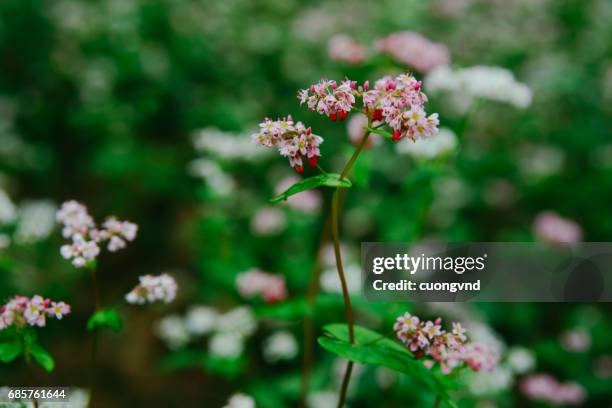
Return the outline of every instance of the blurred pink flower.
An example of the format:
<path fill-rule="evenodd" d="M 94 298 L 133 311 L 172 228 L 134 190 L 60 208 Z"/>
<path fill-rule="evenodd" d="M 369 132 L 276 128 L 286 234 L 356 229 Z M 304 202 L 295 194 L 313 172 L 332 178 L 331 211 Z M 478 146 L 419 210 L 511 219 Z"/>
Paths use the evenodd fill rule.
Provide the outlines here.
<path fill-rule="evenodd" d="M 313 190 L 306 190 L 291 196 L 284 202 L 288 206 L 305 213 L 316 213 L 321 208 L 322 200 L 320 192 Z M 289 176 L 280 181 L 275 190 L 276 194 L 280 194 L 296 183 L 300 181 L 299 177 Z"/>
<path fill-rule="evenodd" d="M 271 235 L 282 231 L 286 225 L 286 220 L 283 211 L 275 207 L 265 207 L 258 210 L 251 219 L 251 230 L 256 234 L 262 236 Z"/>
<path fill-rule="evenodd" d="M 358 113 L 351 116 L 347 123 L 347 131 L 350 141 L 357 146 L 362 139 L 365 134 L 365 127 L 367 127 L 368 121 L 367 116 L 360 113 Z M 370 134 L 368 140 L 366 144 L 366 148 L 370 148 L 373 144 L 377 144 L 381 141 L 381 137 L 377 134 Z"/>
<path fill-rule="evenodd" d="M 450 55 L 447 47 L 442 44 L 432 42 L 417 32 L 404 31 L 391 34 L 381 39 L 376 43 L 376 47 L 382 52 L 388 53 L 400 62 L 405 64 L 421 72 L 427 72 L 441 65 L 447 65 L 450 61 Z"/>
<path fill-rule="evenodd" d="M 557 213 L 550 211 L 546 211 L 539 214 L 534 221 L 533 228 L 535 234 L 540 240 L 552 243 L 562 243 L 569 244 L 581 241 L 582 237 L 582 229 L 577 223 L 572 220 L 561 217 Z"/>
<path fill-rule="evenodd" d="M 586 329 L 582 328 L 578 328 L 570 330 L 563 333 L 560 340 L 562 347 L 568 351 L 575 352 L 584 352 L 590 347 L 591 343 L 591 338 L 590 334 Z"/>
<path fill-rule="evenodd" d="M 280 275 L 276 275 L 253 268 L 237 275 L 236 281 L 236 287 L 241 296 L 248 298 L 252 298 L 260 295 L 267 303 L 274 303 L 283 300 L 287 297 L 287 292 L 284 277 Z"/>
<path fill-rule="evenodd" d="M 578 405 L 584 402 L 586 398 L 586 392 L 582 386 L 574 382 L 561 383 L 549 374 L 535 374 L 524 378 L 520 385 L 520 389 L 523 394 L 530 399 L 547 402 L 556 405 Z"/>
<path fill-rule="evenodd" d="M 357 65 L 363 62 L 367 56 L 367 49 L 355 39 L 345 34 L 336 34 L 328 41 L 328 54 L 331 59 L 348 63 L 353 65 Z"/>

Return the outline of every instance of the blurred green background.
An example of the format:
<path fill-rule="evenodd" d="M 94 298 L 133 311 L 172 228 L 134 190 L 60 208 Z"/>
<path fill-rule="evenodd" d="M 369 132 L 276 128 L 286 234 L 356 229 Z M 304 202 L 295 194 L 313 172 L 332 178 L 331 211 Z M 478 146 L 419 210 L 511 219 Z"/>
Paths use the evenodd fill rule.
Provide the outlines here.
<path fill-rule="evenodd" d="M 301 306 L 311 277 L 330 198 L 327 191 L 303 193 L 289 204 L 270 208 L 268 200 L 293 173 L 283 158 L 253 150 L 249 137 L 263 118 L 293 115 L 324 137 L 322 167 L 338 171 L 351 150 L 346 127 L 300 107 L 294 93 L 323 77 L 363 81 L 416 68 L 376 49 L 376 41 L 390 33 L 411 30 L 447 47 L 453 68 L 481 65 L 503 67 L 531 89 L 533 102 L 523 109 L 499 101 L 477 100 L 464 109 L 466 96 L 429 91 L 428 111 L 440 113 L 441 126 L 452 129 L 460 146 L 432 159 L 406 154 L 387 141 L 367 150 L 354 170 L 355 187 L 348 192 L 341 226 L 349 264 L 356 265 L 360 241 L 531 241 L 539 238 L 533 222 L 543 211 L 554 211 L 580 230 L 584 241 L 609 241 L 612 236 L 612 23 L 612 3 L 608 0 L 388 0 L 372 1 L 222 0 L 3 0 L 0 4 L 0 187 L 13 204 L 14 216 L 0 217 L 0 298 L 37 293 L 72 304 L 73 315 L 46 328 L 43 341 L 59 363 L 51 376 L 40 370 L 29 377 L 21 360 L 0 367 L 0 386 L 30 383 L 86 387 L 89 344 L 83 328 L 91 310 L 90 279 L 59 256 L 60 232 L 48 226 L 50 209 L 71 198 L 85 203 L 97 220 L 110 213 L 139 224 L 139 238 L 118 254 L 104 255 L 99 262 L 104 303 L 115 304 L 135 283 L 139 275 L 171 271 L 180 283 L 179 298 L 171 306 L 125 309 L 123 332 L 102 336 L 99 396 L 102 406 L 222 406 L 236 390 L 253 395 L 259 406 L 298 406 L 302 342 Z M 560 380 L 578 382 L 586 394 L 578 406 L 612 407 L 612 320 L 609 305 L 515 304 L 446 305 L 369 304 L 355 295 L 359 322 L 387 333 L 394 316 L 414 308 L 425 316 L 474 321 L 504 344 L 504 351 L 520 346 L 534 358 L 533 372 L 547 372 Z M 237 357 L 218 363 L 205 357 L 206 342 L 192 341 L 172 350 L 156 335 L 159 319 L 174 313 L 183 316 L 193 304 L 205 304 L 224 311 L 249 302 L 259 319 L 257 331 Z M 349 402 L 354 407 L 432 406 L 433 399 L 404 377 L 383 382 L 384 373 L 368 368 L 355 381 Z M 522 373 L 507 371 L 498 388 L 461 386 L 456 393 L 462 407 L 550 406 L 544 401 L 532 401 L 521 392 Z M 290 299 L 274 307 L 242 298 L 234 286 L 237 274 L 254 267 L 285 276 Z M 262 358 L 262 344 L 270 333 L 287 329 L 300 343 L 298 356 L 277 365 Z M 343 321 L 342 301 L 322 271 L 323 294 L 315 316 L 317 336 L 323 323 Z M 348 34 L 365 47 L 367 56 L 358 62 L 340 61 L 328 52 L 329 42 L 336 34 Z M 311 393 L 333 391 L 334 358 L 317 346 Z M 589 345 L 573 348 L 566 340 L 577 332 Z M 26 209 L 39 204 L 38 219 Z"/>

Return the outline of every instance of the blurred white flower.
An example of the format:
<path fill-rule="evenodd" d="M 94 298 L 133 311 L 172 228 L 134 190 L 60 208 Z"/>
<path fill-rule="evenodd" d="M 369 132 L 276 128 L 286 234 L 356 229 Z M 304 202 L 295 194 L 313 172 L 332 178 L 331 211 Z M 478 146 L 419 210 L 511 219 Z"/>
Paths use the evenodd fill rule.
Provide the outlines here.
<path fill-rule="evenodd" d="M 9 235 L 8 234 L 0 233 L 0 251 L 9 247 L 11 243 L 11 239 Z"/>
<path fill-rule="evenodd" d="M 215 309 L 207 306 L 199 305 L 191 307 L 187 312 L 185 319 L 185 325 L 188 332 L 194 335 L 204 335 L 212 331 L 217 325 L 219 314 Z"/>
<path fill-rule="evenodd" d="M 336 267 L 335 266 L 327 268 L 323 271 L 320 277 L 320 285 L 322 290 L 329 293 L 342 293 L 341 285 Z M 344 267 L 344 269 L 347 286 L 349 293 L 358 293 L 361 289 L 362 285 L 361 276 L 361 267 L 357 264 L 349 264 Z"/>
<path fill-rule="evenodd" d="M 176 349 L 181 347 L 188 343 L 190 339 L 184 320 L 178 315 L 169 315 L 157 322 L 155 326 L 155 334 L 171 349 Z"/>
<path fill-rule="evenodd" d="M 270 155 L 269 151 L 260 148 L 252 143 L 251 139 L 243 135 L 237 135 L 214 128 L 208 128 L 201 129 L 196 131 L 193 137 L 193 142 L 194 146 L 200 153 L 207 154 L 211 154 L 221 159 L 231 161 L 238 160 L 253 161 Z"/>
<path fill-rule="evenodd" d="M 0 189 L 0 224 L 10 224 L 14 222 L 17 216 L 17 210 L 15 206 L 8 195 L 4 190 Z"/>
<path fill-rule="evenodd" d="M 224 332 L 215 334 L 210 338 L 209 345 L 209 351 L 211 355 L 224 358 L 235 358 L 241 355 L 244 349 L 244 340 L 243 336 L 235 332 Z"/>
<path fill-rule="evenodd" d="M 158 276 L 150 275 L 144 275 L 139 277 L 139 284 L 134 287 L 129 293 L 125 295 L 125 298 L 128 303 L 141 305 L 147 303 L 153 303 L 157 301 L 162 301 L 167 304 L 172 302 L 175 299 L 178 287 L 174 278 L 170 274 L 164 273 Z"/>
<path fill-rule="evenodd" d="M 440 128 L 438 133 L 435 137 L 420 139 L 418 143 L 406 138 L 407 139 L 399 141 L 396 145 L 397 153 L 406 154 L 418 159 L 432 159 L 449 153 L 455 150 L 458 144 L 457 138 L 454 132 L 448 128 Z"/>
<path fill-rule="evenodd" d="M 514 379 L 512 371 L 508 368 L 502 365 L 498 365 L 493 371 L 470 373 L 467 377 L 467 384 L 471 393 L 477 396 L 483 396 L 495 394 L 513 387 Z"/>
<path fill-rule="evenodd" d="M 263 354 L 266 361 L 270 363 L 274 363 L 279 361 L 288 360 L 295 358 L 298 352 L 298 344 L 294 336 L 289 331 L 277 331 L 266 339 L 263 344 Z"/>
<path fill-rule="evenodd" d="M 202 158 L 193 160 L 189 165 L 188 168 L 190 174 L 195 177 L 201 178 L 205 181 L 212 191 L 221 196 L 226 196 L 230 194 L 235 190 L 236 184 L 233 178 L 224 172 L 220 166 L 214 161 Z"/>
<path fill-rule="evenodd" d="M 272 235 L 281 232 L 286 226 L 286 217 L 282 210 L 276 207 L 265 207 L 258 210 L 254 215 L 251 220 L 250 226 L 252 231 L 257 235 L 263 236 Z"/>
<path fill-rule="evenodd" d="M 395 371 L 385 367 L 378 367 L 375 374 L 376 380 L 379 387 L 384 390 L 388 389 L 393 386 L 396 382 L 398 378 L 398 373 Z"/>
<path fill-rule="evenodd" d="M 55 224 L 55 214 L 58 208 L 51 201 L 45 200 L 28 201 L 21 204 L 19 210 L 19 218 L 16 229 L 15 236 L 15 241 L 20 244 L 26 244 L 36 242 L 47 238 L 51 233 Z"/>
<path fill-rule="evenodd" d="M 219 316 L 218 322 L 216 330 L 221 333 L 227 333 L 236 334 L 242 336 L 249 336 L 256 330 L 257 324 L 254 314 L 251 308 L 247 306 L 239 306 Z"/>
<path fill-rule="evenodd" d="M 245 394 L 240 393 L 236 393 L 230 397 L 227 404 L 222 408 L 256 408 L 255 402 L 253 398 Z"/>
<path fill-rule="evenodd" d="M 307 398 L 307 404 L 308 408 L 336 408 L 338 403 L 338 393 L 334 391 L 318 391 L 310 394 Z"/>
<path fill-rule="evenodd" d="M 425 87 L 430 92 L 443 91 L 459 93 L 465 97 L 480 98 L 508 103 L 520 108 L 525 108 L 530 105 L 532 98 L 532 92 L 528 86 L 515 80 L 513 73 L 505 68 L 488 66 L 476 66 L 454 70 L 447 66 L 440 66 L 429 73 L 425 79 Z"/>
<path fill-rule="evenodd" d="M 510 369 L 516 374 L 524 374 L 532 370 L 535 366 L 535 357 L 533 353 L 528 349 L 521 347 L 513 347 L 508 350 L 506 362 Z"/>
<path fill-rule="evenodd" d="M 565 162 L 565 156 L 562 150 L 556 146 L 548 145 L 528 145 L 521 148 L 517 151 L 516 157 L 519 169 L 524 178 L 529 182 L 536 182 L 556 174 L 562 170 Z"/>

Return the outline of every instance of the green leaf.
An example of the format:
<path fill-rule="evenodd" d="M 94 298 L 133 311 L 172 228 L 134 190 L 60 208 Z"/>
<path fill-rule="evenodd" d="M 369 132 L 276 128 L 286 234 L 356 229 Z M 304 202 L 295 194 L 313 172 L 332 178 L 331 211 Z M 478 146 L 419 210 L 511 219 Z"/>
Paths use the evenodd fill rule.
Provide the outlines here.
<path fill-rule="evenodd" d="M 316 188 L 321 186 L 349 188 L 352 184 L 349 179 L 344 178 L 340 179 L 340 174 L 328 173 L 326 174 L 322 174 L 304 179 L 288 188 L 286 191 L 270 199 L 270 202 L 274 203 L 286 200 L 293 195 L 303 191 Z"/>
<path fill-rule="evenodd" d="M 444 386 L 434 373 L 423 365 L 421 361 L 417 361 L 409 351 L 397 343 L 376 332 L 355 325 L 355 336 L 356 344 L 351 344 L 348 340 L 348 327 L 343 324 L 334 324 L 323 327 L 330 337 L 321 337 L 317 340 L 323 348 L 333 353 L 352 361 L 363 364 L 368 364 L 387 367 L 399 372 L 406 374 L 420 382 L 440 397 L 451 407 L 457 407 L 449 398 Z"/>
<path fill-rule="evenodd" d="M 28 349 L 29 354 L 48 372 L 52 372 L 55 366 L 54 358 L 38 343 L 33 343 L 35 344 L 30 345 Z"/>
<path fill-rule="evenodd" d="M 18 338 L 7 342 L 0 343 L 0 361 L 5 362 L 3 363 L 8 363 L 14 360 L 22 351 L 22 347 L 21 343 Z"/>
<path fill-rule="evenodd" d="M 178 350 L 167 355 L 160 361 L 160 369 L 167 371 L 171 371 L 188 368 L 201 365 L 205 361 L 206 353 L 202 350 Z"/>
<path fill-rule="evenodd" d="M 374 133 L 384 137 L 385 138 L 391 140 L 393 140 L 393 135 L 390 133 L 386 131 L 379 129 L 372 128 L 368 128 L 366 129 L 372 133 Z"/>
<path fill-rule="evenodd" d="M 102 309 L 94 313 L 90 318 L 87 323 L 87 328 L 90 332 L 98 328 L 107 327 L 111 329 L 116 332 L 120 331 L 122 327 L 122 322 L 121 318 L 115 308 L 110 308 L 106 309 Z"/>

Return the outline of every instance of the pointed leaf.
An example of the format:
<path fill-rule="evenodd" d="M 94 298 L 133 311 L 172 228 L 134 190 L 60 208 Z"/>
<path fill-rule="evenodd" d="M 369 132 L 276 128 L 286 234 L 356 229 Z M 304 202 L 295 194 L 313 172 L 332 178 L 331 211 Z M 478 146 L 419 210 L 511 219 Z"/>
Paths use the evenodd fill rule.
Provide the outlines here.
<path fill-rule="evenodd" d="M 28 351 L 33 358 L 48 372 L 52 372 L 55 366 L 55 363 L 53 358 L 48 351 L 46 351 L 39 343 L 35 343 L 30 345 Z"/>
<path fill-rule="evenodd" d="M 0 343 L 0 361 L 5 362 L 3 363 L 8 363 L 15 359 L 22 351 L 22 347 L 21 343 L 18 339 L 14 339 L 6 342 Z"/>
<path fill-rule="evenodd" d="M 352 184 L 349 179 L 344 178 L 340 179 L 340 174 L 328 173 L 326 174 L 322 174 L 304 179 L 288 188 L 286 191 L 270 199 L 270 202 L 274 203 L 286 200 L 293 195 L 303 191 L 316 188 L 321 186 L 349 188 Z"/>
<path fill-rule="evenodd" d="M 385 138 L 391 140 L 393 139 L 393 135 L 390 133 L 386 131 L 379 129 L 371 128 L 367 128 L 367 129 L 369 132 L 377 134 L 384 137 Z"/>
<path fill-rule="evenodd" d="M 110 308 L 106 309 L 102 309 L 94 313 L 90 318 L 87 323 L 87 328 L 90 332 L 98 328 L 107 327 L 111 329 L 116 332 L 120 331 L 122 327 L 122 322 L 121 318 L 115 308 Z"/>

